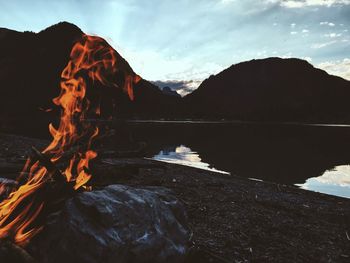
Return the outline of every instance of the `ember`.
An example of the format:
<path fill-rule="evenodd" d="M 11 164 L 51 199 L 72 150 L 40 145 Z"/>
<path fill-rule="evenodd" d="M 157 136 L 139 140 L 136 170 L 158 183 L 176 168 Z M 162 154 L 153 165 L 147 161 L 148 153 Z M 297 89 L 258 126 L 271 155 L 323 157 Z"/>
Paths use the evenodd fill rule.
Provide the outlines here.
<path fill-rule="evenodd" d="M 89 168 L 89 162 L 97 156 L 96 152 L 91 149 L 92 141 L 99 135 L 99 128 L 88 121 L 88 118 L 97 117 L 101 114 L 100 105 L 93 105 L 86 96 L 87 92 L 88 80 L 93 83 L 97 81 L 106 87 L 117 89 L 121 87 L 113 81 L 113 75 L 122 73 L 124 77 L 122 88 L 133 100 L 133 84 L 139 81 L 140 77 L 130 70 L 123 68 L 123 64 L 118 65 L 116 52 L 106 41 L 99 37 L 85 35 L 73 46 L 70 56 L 70 60 L 62 73 L 61 90 L 59 96 L 53 99 L 54 103 L 62 108 L 59 125 L 57 129 L 50 123 L 49 130 L 53 138 L 51 143 L 41 153 L 34 150 L 35 157 L 29 157 L 18 180 L 21 184 L 19 188 L 11 193 L 8 198 L 0 204 L 0 238 L 7 238 L 20 245 L 24 245 L 43 228 L 43 218 L 62 197 L 71 191 L 87 189 L 86 184 L 92 176 Z M 85 142 L 83 147 L 78 147 L 72 158 L 66 163 L 62 164 L 64 154 L 67 150 L 77 146 L 80 142 Z M 62 169 L 58 170 L 56 166 L 61 160 Z M 52 189 L 57 195 L 49 195 Z"/>

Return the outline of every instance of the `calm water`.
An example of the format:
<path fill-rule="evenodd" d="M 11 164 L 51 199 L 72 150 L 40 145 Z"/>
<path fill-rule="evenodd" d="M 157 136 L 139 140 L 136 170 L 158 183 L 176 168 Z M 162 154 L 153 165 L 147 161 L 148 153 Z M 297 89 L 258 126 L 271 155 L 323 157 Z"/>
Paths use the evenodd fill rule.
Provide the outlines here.
<path fill-rule="evenodd" d="M 123 132 L 129 134 L 133 141 L 147 142 L 147 156 L 158 160 L 196 167 L 202 169 L 244 177 L 286 184 L 297 185 L 301 188 L 350 198 L 350 127 L 345 125 L 304 125 L 286 124 L 282 125 L 270 124 L 254 124 L 207 122 L 202 123 L 190 122 L 137 122 L 129 123 Z"/>
<path fill-rule="evenodd" d="M 167 149 L 163 149 L 157 154 L 152 157 L 152 159 L 160 161 L 178 164 L 189 166 L 205 170 L 207 170 L 219 173 L 226 174 L 230 174 L 230 172 L 224 171 L 219 170 L 215 168 L 210 164 L 204 162 L 201 158 L 199 154 L 199 153 L 193 151 L 189 148 L 183 145 L 179 145 L 181 146 L 171 147 Z"/>

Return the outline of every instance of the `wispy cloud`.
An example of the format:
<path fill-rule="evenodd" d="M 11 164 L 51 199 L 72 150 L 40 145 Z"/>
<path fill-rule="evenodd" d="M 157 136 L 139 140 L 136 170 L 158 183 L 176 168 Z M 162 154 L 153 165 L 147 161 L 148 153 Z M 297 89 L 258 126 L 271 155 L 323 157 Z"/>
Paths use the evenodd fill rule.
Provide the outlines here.
<path fill-rule="evenodd" d="M 350 0 L 274 0 L 267 0 L 265 1 L 272 2 L 278 2 L 280 5 L 281 6 L 288 8 L 299 8 L 317 6 L 325 6 L 329 7 L 335 5 L 350 5 Z"/>
<path fill-rule="evenodd" d="M 342 34 L 340 33 L 327 33 L 329 34 L 325 34 L 322 36 L 329 38 L 337 38 L 342 36 Z"/>
<path fill-rule="evenodd" d="M 350 58 L 346 58 L 342 60 L 330 61 L 326 61 L 318 64 L 317 67 L 318 67 L 325 70 L 329 73 L 335 75 L 343 77 L 345 79 L 350 80 Z"/>
<path fill-rule="evenodd" d="M 309 62 L 310 64 L 312 62 L 312 58 L 307 56 L 305 57 L 300 58 L 303 59 Z"/>
<path fill-rule="evenodd" d="M 326 47 L 334 44 L 338 42 L 337 40 L 333 40 L 331 41 L 320 43 L 316 43 L 311 45 L 311 48 L 314 49 L 318 49 Z"/>
<path fill-rule="evenodd" d="M 324 21 L 319 23 L 321 24 L 319 25 L 327 25 L 333 27 L 335 26 L 335 24 L 331 22 Z"/>

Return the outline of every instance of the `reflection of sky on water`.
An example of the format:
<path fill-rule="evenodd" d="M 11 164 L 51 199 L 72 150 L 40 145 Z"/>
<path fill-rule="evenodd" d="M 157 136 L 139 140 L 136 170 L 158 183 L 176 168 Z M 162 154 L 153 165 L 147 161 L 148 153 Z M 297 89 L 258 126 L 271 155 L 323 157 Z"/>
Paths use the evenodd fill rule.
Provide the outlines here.
<path fill-rule="evenodd" d="M 172 163 L 184 165 L 215 172 L 226 174 L 231 174 L 229 173 L 224 171 L 218 170 L 212 167 L 207 163 L 202 162 L 200 157 L 198 153 L 194 152 L 189 148 L 183 145 L 181 145 L 177 147 L 170 147 L 166 149 L 161 150 L 158 154 L 153 157 L 154 160 L 162 161 Z"/>
<path fill-rule="evenodd" d="M 327 194 L 349 198 L 350 198 L 350 165 L 342 165 L 334 168 L 334 169 L 326 171 L 319 177 L 312 177 L 306 180 L 306 182 L 302 184 L 295 184 L 303 189 Z M 169 147 L 162 150 L 156 155 L 152 159 L 160 161 L 172 163 L 189 166 L 197 168 L 225 174 L 229 174 L 231 173 L 219 170 L 214 168 L 209 164 L 202 161 L 198 153 L 191 150 L 190 148 L 183 145 L 175 147 Z"/>
<path fill-rule="evenodd" d="M 297 184 L 302 188 L 308 190 L 329 194 L 343 197 L 350 198 L 350 165 L 342 165 L 334 168 L 334 169 L 324 172 L 324 174 L 318 177 L 314 177 L 307 179 L 304 184 Z"/>

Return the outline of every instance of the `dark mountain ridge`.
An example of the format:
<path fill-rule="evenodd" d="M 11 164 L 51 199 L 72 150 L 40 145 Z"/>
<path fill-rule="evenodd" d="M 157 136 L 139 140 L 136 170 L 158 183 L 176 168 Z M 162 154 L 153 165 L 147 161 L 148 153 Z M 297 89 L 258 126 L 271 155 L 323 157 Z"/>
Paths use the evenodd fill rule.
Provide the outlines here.
<path fill-rule="evenodd" d="M 0 28 L 0 129 L 18 131 L 42 129 L 47 130 L 47 124 L 58 116 L 59 109 L 53 105 L 52 99 L 60 93 L 60 76 L 69 59 L 70 52 L 75 42 L 81 38 L 84 33 L 75 25 L 65 22 L 61 22 L 37 33 L 31 32 L 19 32 L 12 30 Z M 105 97 L 115 96 L 118 105 L 116 114 L 121 117 L 144 117 L 155 116 L 169 112 L 172 105 L 178 102 L 179 98 L 166 95 L 156 86 L 145 80 L 142 80 L 134 86 L 135 100 L 131 103 L 127 96 L 120 91 L 113 94 L 105 94 Z M 121 55 L 117 53 L 118 63 L 122 63 L 132 71 L 131 67 Z M 55 108 L 53 112 L 44 112 L 50 108 Z"/>
<path fill-rule="evenodd" d="M 204 80 L 198 89 L 184 98 L 188 111 L 198 118 L 220 118 L 250 121 L 284 121 L 319 122 L 350 122 L 350 82 L 338 77 L 330 75 L 324 71 L 316 68 L 304 60 L 297 59 L 268 58 L 239 63 L 228 68 L 216 75 Z"/>
<path fill-rule="evenodd" d="M 135 101 L 131 102 L 126 95 L 120 92 L 105 94 L 105 98 L 115 97 L 117 104 L 117 111 L 113 113 L 116 118 L 153 119 L 163 118 L 170 119 L 192 118 L 197 119 L 219 119 L 266 122 L 299 122 L 350 123 L 350 82 L 338 77 L 330 75 L 324 71 L 316 68 L 304 60 L 296 59 L 268 58 L 239 63 L 228 68 L 223 71 L 204 80 L 197 90 L 182 98 L 169 89 L 161 89 L 147 80 L 143 79 L 134 86 Z M 47 132 L 47 124 L 58 117 L 59 108 L 49 113 L 44 110 L 53 107 L 52 99 L 59 94 L 60 73 L 67 63 L 72 46 L 84 33 L 75 25 L 65 22 L 61 22 L 37 33 L 29 32 L 19 32 L 0 27 L 0 129 L 24 132 L 29 129 L 35 131 L 39 129 Z M 132 71 L 131 65 L 117 52 L 119 62 L 123 64 Z"/>
<path fill-rule="evenodd" d="M 21 129 L 31 126 L 36 125 L 36 121 L 47 119 L 48 114 L 44 114 L 39 108 L 45 109 L 51 107 L 52 99 L 59 94 L 60 73 L 65 66 L 69 58 L 70 51 L 75 40 L 79 38 L 83 33 L 80 29 L 73 25 L 68 23 L 60 23 L 38 33 L 28 32 L 20 32 L 4 29 L 0 29 L 0 81 L 1 85 L 0 94 L 0 118 L 2 128 L 16 126 Z"/>

